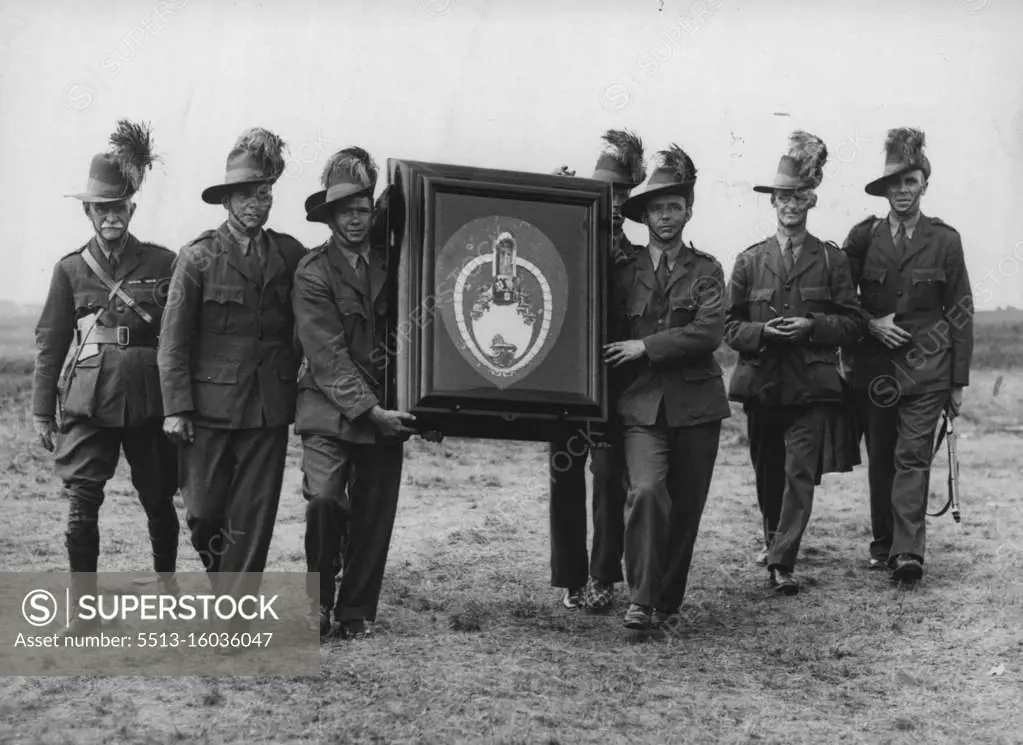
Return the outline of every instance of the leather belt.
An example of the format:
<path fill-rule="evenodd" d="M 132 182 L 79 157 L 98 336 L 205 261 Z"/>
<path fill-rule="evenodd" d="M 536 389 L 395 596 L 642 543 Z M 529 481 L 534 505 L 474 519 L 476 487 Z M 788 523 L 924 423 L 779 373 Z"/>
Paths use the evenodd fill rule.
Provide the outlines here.
<path fill-rule="evenodd" d="M 95 326 L 89 336 L 86 342 L 100 344 L 112 344 L 122 347 L 157 347 L 158 339 L 152 334 L 144 330 L 132 332 L 131 328 L 126 326 L 109 327 Z"/>

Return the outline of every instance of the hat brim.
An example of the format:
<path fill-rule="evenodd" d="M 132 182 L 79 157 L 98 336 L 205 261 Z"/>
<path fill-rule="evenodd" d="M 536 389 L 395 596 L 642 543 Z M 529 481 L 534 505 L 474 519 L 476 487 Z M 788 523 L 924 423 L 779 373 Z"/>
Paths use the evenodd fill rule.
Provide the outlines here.
<path fill-rule="evenodd" d="M 75 194 L 66 194 L 65 197 L 73 198 L 85 203 L 108 203 L 124 201 L 128 200 L 134 197 L 134 193 L 122 196 L 112 197 L 107 197 L 84 193 L 79 193 Z"/>
<path fill-rule="evenodd" d="M 305 202 L 306 220 L 310 222 L 328 223 L 329 207 L 334 204 L 354 196 L 368 196 L 372 202 L 372 186 L 362 188 L 356 188 L 349 192 L 343 192 L 328 200 L 326 199 L 327 190 L 318 191 L 308 197 Z"/>
<path fill-rule="evenodd" d="M 924 170 L 922 166 L 918 164 L 906 164 L 900 168 L 870 182 L 865 187 L 865 192 L 870 195 L 874 196 L 883 197 L 887 196 L 887 191 L 890 181 L 912 170 Z"/>
<path fill-rule="evenodd" d="M 629 198 L 621 207 L 621 212 L 623 216 L 635 222 L 642 222 L 643 214 L 647 203 L 651 198 L 662 195 L 676 195 L 687 196 L 692 194 L 695 183 L 690 182 L 669 184 L 650 188 Z"/>
<path fill-rule="evenodd" d="M 780 185 L 755 185 L 752 191 L 760 193 L 771 194 L 777 191 L 797 191 L 804 189 L 813 188 L 806 186 Z"/>
<path fill-rule="evenodd" d="M 202 192 L 201 197 L 204 202 L 208 204 L 217 205 L 221 204 L 222 198 L 238 188 L 254 184 L 259 184 L 272 183 L 276 180 L 272 178 L 261 178 L 221 184 L 208 187 Z"/>

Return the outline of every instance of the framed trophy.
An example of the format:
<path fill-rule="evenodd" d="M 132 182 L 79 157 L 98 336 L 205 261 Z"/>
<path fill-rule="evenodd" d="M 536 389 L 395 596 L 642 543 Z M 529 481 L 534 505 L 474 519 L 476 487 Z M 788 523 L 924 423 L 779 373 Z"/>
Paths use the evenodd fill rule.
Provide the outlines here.
<path fill-rule="evenodd" d="M 420 429 L 439 429 L 447 436 L 547 440 L 558 424 L 604 423 L 609 416 L 606 373 L 600 350 L 607 336 L 607 259 L 611 237 L 611 187 L 597 180 L 389 159 L 385 206 L 390 273 L 397 276 L 388 337 L 392 344 L 387 405 L 415 413 Z"/>

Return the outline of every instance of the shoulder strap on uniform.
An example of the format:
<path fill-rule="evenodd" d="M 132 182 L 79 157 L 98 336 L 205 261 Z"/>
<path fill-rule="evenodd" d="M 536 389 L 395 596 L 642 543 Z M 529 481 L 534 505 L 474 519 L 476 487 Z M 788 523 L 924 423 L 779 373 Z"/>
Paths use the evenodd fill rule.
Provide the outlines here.
<path fill-rule="evenodd" d="M 87 246 L 82 253 L 83 260 L 110 291 L 111 295 L 118 297 L 147 323 L 152 324 L 155 319 L 136 302 L 134 298 L 121 287 L 122 282 L 115 282 L 104 270 Z"/>

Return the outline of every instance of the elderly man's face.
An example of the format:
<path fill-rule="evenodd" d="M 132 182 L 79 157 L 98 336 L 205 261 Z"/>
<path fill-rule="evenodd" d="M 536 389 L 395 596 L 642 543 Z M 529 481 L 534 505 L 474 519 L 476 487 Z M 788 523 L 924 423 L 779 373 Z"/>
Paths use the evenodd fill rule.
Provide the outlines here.
<path fill-rule="evenodd" d="M 254 230 L 263 226 L 268 219 L 273 202 L 272 185 L 268 184 L 250 184 L 235 189 L 226 200 L 225 205 L 233 217 L 247 230 Z"/>
<path fill-rule="evenodd" d="M 926 191 L 927 183 L 922 169 L 916 169 L 902 174 L 893 178 L 889 181 L 886 194 L 892 210 L 896 215 L 910 217 L 919 210 L 921 198 Z"/>
<path fill-rule="evenodd" d="M 111 242 L 119 241 L 126 234 L 131 219 L 137 206 L 129 199 L 114 202 L 96 203 L 86 203 L 84 206 L 86 214 L 92 224 L 95 231 L 104 241 Z"/>
<path fill-rule="evenodd" d="M 372 220 L 373 208 L 371 197 L 364 195 L 356 195 L 340 201 L 332 205 L 330 213 L 330 222 L 342 244 L 349 247 L 357 247 L 362 245 L 367 239 Z"/>

